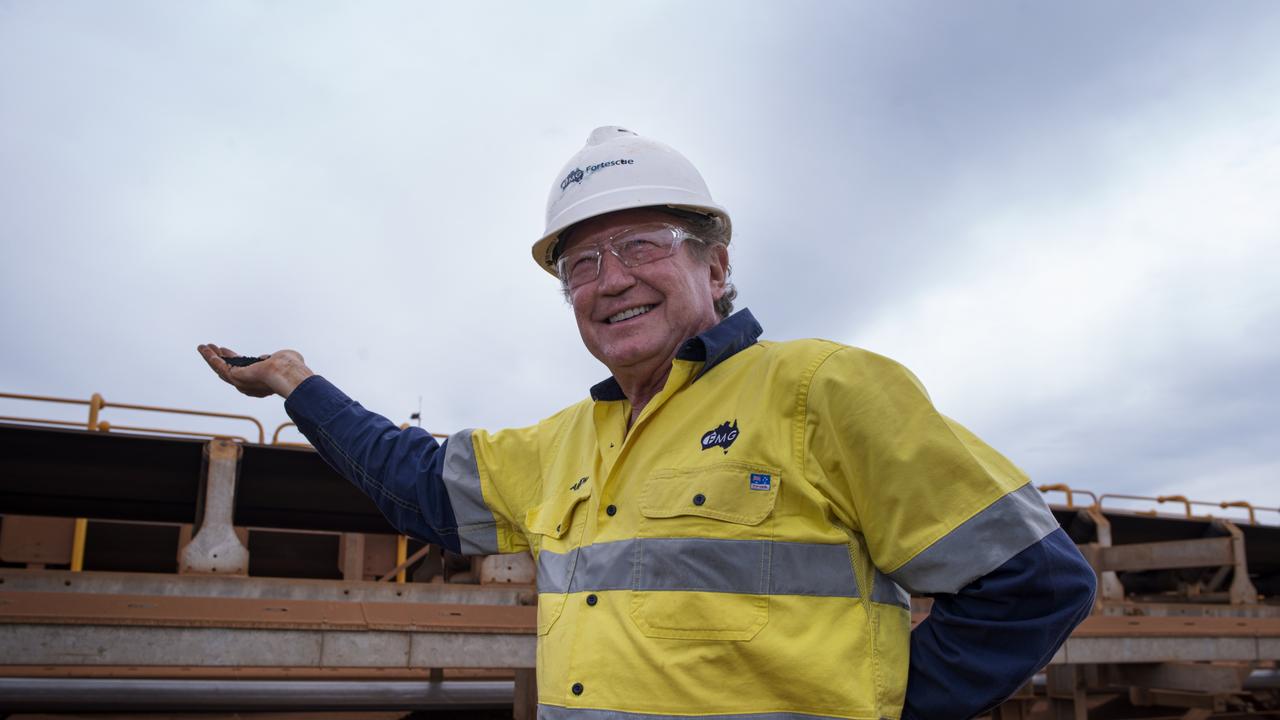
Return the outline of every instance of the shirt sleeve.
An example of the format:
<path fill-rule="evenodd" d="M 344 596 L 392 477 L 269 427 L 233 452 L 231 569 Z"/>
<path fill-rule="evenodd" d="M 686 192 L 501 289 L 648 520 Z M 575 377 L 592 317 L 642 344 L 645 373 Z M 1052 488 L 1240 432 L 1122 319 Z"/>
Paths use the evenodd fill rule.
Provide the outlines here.
<path fill-rule="evenodd" d="M 489 508 L 481 486 L 481 471 L 477 461 L 475 436 L 489 437 L 481 431 L 463 430 L 440 442 L 417 426 L 401 429 L 384 417 L 366 409 L 318 374 L 305 380 L 286 398 L 285 409 L 300 431 L 310 441 L 324 460 L 372 499 L 393 527 L 401 532 L 464 554 L 489 554 L 524 550 L 523 536 L 510 530 L 510 523 Z"/>
<path fill-rule="evenodd" d="M 908 681 L 902 720 L 960 720 L 984 713 L 1010 696 L 1029 677 L 1047 664 L 1070 633 L 1090 612 L 1096 588 L 1096 577 L 1065 532 L 1060 528 L 953 595 L 936 595 L 929 617 L 912 632 Z"/>
<path fill-rule="evenodd" d="M 938 412 L 919 381 L 901 365 L 871 352 L 845 347 L 829 355 L 815 371 L 809 389 L 806 423 L 810 457 L 822 468 L 834 505 L 856 532 L 862 533 L 875 566 L 912 594 L 955 593 L 999 567 L 1059 527 L 1039 493 L 1018 468 L 963 427 Z"/>

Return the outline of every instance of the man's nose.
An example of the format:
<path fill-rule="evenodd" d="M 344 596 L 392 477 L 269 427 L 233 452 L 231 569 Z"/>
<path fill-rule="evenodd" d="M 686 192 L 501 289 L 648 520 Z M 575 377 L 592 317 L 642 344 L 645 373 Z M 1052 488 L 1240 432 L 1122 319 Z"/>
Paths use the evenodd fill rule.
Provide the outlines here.
<path fill-rule="evenodd" d="M 608 294 L 619 294 L 635 284 L 635 279 L 630 268 L 626 267 L 617 256 L 610 251 L 606 250 L 602 253 L 600 273 L 598 280 L 598 288 L 601 293 Z"/>

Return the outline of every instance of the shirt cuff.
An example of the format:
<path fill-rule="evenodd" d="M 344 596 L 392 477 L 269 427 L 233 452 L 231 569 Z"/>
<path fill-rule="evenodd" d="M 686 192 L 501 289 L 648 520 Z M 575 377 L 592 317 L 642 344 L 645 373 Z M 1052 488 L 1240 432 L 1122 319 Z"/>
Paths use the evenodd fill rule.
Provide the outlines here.
<path fill-rule="evenodd" d="M 305 436 L 307 429 L 321 426 L 355 401 L 323 377 L 319 375 L 312 375 L 301 382 L 286 399 L 284 405 L 286 412 Z"/>

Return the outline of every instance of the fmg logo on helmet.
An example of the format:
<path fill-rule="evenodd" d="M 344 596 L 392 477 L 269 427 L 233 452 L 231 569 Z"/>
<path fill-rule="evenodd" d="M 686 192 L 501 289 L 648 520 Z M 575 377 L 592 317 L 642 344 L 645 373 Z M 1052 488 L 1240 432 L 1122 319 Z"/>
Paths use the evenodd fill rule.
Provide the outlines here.
<path fill-rule="evenodd" d="M 589 165 L 585 169 L 581 168 L 575 168 L 567 174 L 560 184 L 562 192 L 566 190 L 569 185 L 582 182 L 585 177 L 598 171 L 606 168 L 623 165 L 629 165 L 634 164 L 635 160 L 628 158 L 620 158 L 615 160 L 611 160 Z"/>
<path fill-rule="evenodd" d="M 726 455 L 739 433 L 738 424 L 735 418 L 732 425 L 727 421 L 716 428 L 705 433 L 701 439 L 702 451 L 708 450 L 713 447 L 721 447 Z"/>
<path fill-rule="evenodd" d="M 580 168 L 574 168 L 559 185 L 563 192 L 570 184 L 580 182 L 584 176 L 584 171 Z"/>

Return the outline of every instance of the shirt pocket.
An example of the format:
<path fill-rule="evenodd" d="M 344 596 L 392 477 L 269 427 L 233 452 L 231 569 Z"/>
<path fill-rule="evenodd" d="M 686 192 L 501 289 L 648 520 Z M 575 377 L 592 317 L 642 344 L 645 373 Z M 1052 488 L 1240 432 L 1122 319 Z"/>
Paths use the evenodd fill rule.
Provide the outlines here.
<path fill-rule="evenodd" d="M 539 548 L 537 560 L 538 606 L 538 635 L 545 635 L 562 613 L 578 555 L 577 551 L 586 523 L 584 508 L 591 494 L 591 484 L 585 484 L 576 490 L 557 494 L 526 512 L 526 526 Z"/>
<path fill-rule="evenodd" d="M 633 582 L 630 615 L 635 625 L 646 636 L 659 638 L 746 641 L 756 636 L 768 621 L 774 511 L 781 479 L 778 469 L 745 463 L 732 462 L 696 469 L 661 471 L 648 478 L 640 500 L 641 527 L 633 558 Z"/>

